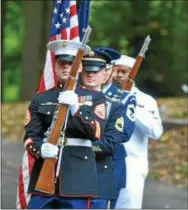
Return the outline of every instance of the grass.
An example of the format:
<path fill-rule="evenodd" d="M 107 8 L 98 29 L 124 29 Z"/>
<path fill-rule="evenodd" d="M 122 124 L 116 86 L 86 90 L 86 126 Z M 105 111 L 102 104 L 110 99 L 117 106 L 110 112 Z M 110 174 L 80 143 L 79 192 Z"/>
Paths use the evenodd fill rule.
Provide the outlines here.
<path fill-rule="evenodd" d="M 188 97 L 175 97 L 177 98 L 171 97 L 167 97 L 169 98 L 160 98 L 157 100 L 158 104 L 159 107 L 162 108 L 166 109 L 166 114 L 167 118 L 187 118 L 188 116 Z"/>

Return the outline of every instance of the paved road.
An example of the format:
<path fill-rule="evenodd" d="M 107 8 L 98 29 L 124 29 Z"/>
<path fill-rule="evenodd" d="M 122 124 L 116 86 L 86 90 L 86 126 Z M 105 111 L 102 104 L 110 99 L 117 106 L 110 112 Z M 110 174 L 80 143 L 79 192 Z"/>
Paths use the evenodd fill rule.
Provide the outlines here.
<path fill-rule="evenodd" d="M 188 126 L 188 118 L 184 118 L 186 119 L 164 119 L 162 120 L 163 126 L 164 131 L 175 129 Z"/>
<path fill-rule="evenodd" d="M 2 151 L 2 180 L 2 186 L 1 209 L 8 209 L 15 208 L 16 192 L 17 184 L 17 180 L 19 168 L 21 162 L 23 151 L 23 145 L 13 141 L 2 141 L 1 147 Z M 188 207 L 187 201 L 188 197 L 187 191 L 184 189 L 179 189 L 174 186 L 165 185 L 159 182 L 154 182 L 150 180 L 147 180 L 145 189 L 143 207 L 146 208 L 156 209 L 165 208 L 178 208 L 183 209 L 183 208 L 187 209 Z"/>

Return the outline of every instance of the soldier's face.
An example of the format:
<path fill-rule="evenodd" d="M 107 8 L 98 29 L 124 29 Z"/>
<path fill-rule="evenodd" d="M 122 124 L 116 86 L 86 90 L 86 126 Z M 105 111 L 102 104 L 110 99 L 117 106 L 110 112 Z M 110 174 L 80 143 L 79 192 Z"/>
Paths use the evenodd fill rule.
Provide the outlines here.
<path fill-rule="evenodd" d="M 101 85 L 105 83 L 106 73 L 104 68 L 103 70 L 102 70 L 98 72 L 91 72 L 83 71 L 82 74 L 82 79 L 83 85 L 92 90 L 96 90 L 101 91 Z"/>
<path fill-rule="evenodd" d="M 110 78 L 112 74 L 112 67 L 111 67 L 107 69 L 106 72 L 105 82 L 106 84 L 110 82 L 111 79 Z"/>
<path fill-rule="evenodd" d="M 106 70 L 106 73 L 105 84 L 108 84 L 112 82 L 112 79 L 114 75 L 115 77 L 112 65 L 111 67 Z"/>
<path fill-rule="evenodd" d="M 72 62 L 66 62 L 58 61 L 57 59 L 55 66 L 55 70 L 57 78 L 60 83 L 64 83 L 67 79 L 70 74 L 72 65 Z M 79 71 L 80 73 L 82 70 L 82 64 L 80 64 Z"/>
<path fill-rule="evenodd" d="M 114 74 L 113 79 L 113 83 L 119 87 L 121 90 L 128 79 L 129 73 L 130 75 L 131 68 L 121 65 L 117 65 L 113 67 Z"/>

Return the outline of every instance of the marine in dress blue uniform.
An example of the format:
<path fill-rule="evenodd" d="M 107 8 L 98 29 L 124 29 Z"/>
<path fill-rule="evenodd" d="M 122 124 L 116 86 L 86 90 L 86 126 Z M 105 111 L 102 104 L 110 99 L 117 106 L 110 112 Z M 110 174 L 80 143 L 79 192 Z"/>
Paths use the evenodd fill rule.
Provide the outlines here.
<path fill-rule="evenodd" d="M 115 50 L 110 48 L 100 47 L 96 48 L 96 50 L 102 51 L 107 53 L 111 56 L 112 60 L 109 64 L 109 71 L 111 67 L 111 73 L 109 74 L 109 78 L 107 78 L 107 82 L 103 87 L 103 92 L 106 96 L 111 98 L 112 100 L 117 101 L 122 103 L 124 107 L 124 113 L 126 116 L 126 122 L 124 130 L 125 130 L 127 135 L 125 137 L 122 141 L 122 143 L 129 141 L 135 127 L 135 117 L 136 99 L 134 95 L 120 89 L 112 83 L 113 69 L 113 65 L 115 61 L 116 60 L 120 58 L 121 54 Z M 126 185 L 126 168 L 125 159 L 127 155 L 125 148 L 123 144 L 119 144 L 121 145 L 114 151 L 113 156 L 113 164 L 115 176 L 115 182 L 117 190 L 117 194 L 115 199 L 111 200 L 111 203 L 110 208 L 114 208 L 115 206 L 118 195 L 121 188 Z"/>
<path fill-rule="evenodd" d="M 57 88 L 54 88 L 43 93 L 38 93 L 34 95 L 28 109 L 28 114 L 29 118 L 25 127 L 25 132 L 24 141 L 25 147 L 36 159 L 31 175 L 28 191 L 32 196 L 28 208 L 86 208 L 88 197 L 95 197 L 98 193 L 96 166 L 95 159 L 95 155 L 92 149 L 91 141 L 98 139 L 98 130 L 99 128 L 102 132 L 105 125 L 105 119 L 100 119 L 94 112 L 95 107 L 99 104 L 105 102 L 105 97 L 101 93 L 89 91 L 84 88 L 78 87 L 74 96 L 77 95 L 80 101 L 80 106 L 74 114 L 70 113 L 65 134 L 66 139 L 66 143 L 64 147 L 59 175 L 55 194 L 52 196 L 44 194 L 35 190 L 35 187 L 44 159 L 42 155 L 43 150 L 42 149 L 43 145 L 47 143 L 44 140 L 44 135 L 50 126 L 54 112 L 59 103 L 59 99 L 58 98 L 63 91 L 63 84 L 59 83 Z M 61 65 L 66 66 L 65 72 L 68 65 L 72 63 L 76 53 L 81 44 L 73 41 L 66 42 L 66 41 L 53 41 L 49 45 L 49 49 L 54 51 L 56 54 L 56 62 L 59 66 Z M 89 101 L 92 106 L 89 106 L 84 102 Z M 84 183 L 77 180 L 84 180 Z M 83 198 L 78 200 L 76 197 Z"/>

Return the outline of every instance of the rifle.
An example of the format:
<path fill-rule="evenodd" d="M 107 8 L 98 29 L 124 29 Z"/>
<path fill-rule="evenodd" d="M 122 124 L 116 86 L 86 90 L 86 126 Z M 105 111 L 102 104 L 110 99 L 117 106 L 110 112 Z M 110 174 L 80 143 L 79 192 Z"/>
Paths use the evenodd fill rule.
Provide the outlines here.
<path fill-rule="evenodd" d="M 150 35 L 148 35 L 145 40 L 143 45 L 136 59 L 136 61 L 129 75 L 127 82 L 125 84 L 123 89 L 127 91 L 130 91 L 132 86 L 137 74 L 139 69 L 142 62 L 145 57 L 145 53 L 148 49 L 149 44 L 151 40 Z"/>
<path fill-rule="evenodd" d="M 49 159 L 45 159 L 38 178 L 35 189 L 36 190 L 44 193 L 53 194 L 55 193 L 55 181 L 56 183 L 55 174 L 55 170 L 57 159 L 55 158 L 51 158 Z M 57 110 L 54 114 L 52 122 L 50 128 L 50 133 L 48 130 L 47 134 L 48 142 L 54 145 L 57 145 L 59 138 L 62 134 L 62 130 L 63 124 L 66 128 L 66 124 L 68 117 L 68 105 L 64 104 L 60 104 Z M 75 89 L 78 75 L 78 69 L 81 63 L 82 59 L 84 55 L 84 49 L 88 41 L 92 28 L 89 25 L 88 27 L 85 31 L 85 33 L 84 37 L 82 41 L 82 46 L 78 51 L 77 53 L 71 69 L 70 75 L 67 79 L 66 83 L 65 84 L 64 90 L 73 90 Z M 63 136 L 64 138 L 64 134 L 63 132 Z"/>

